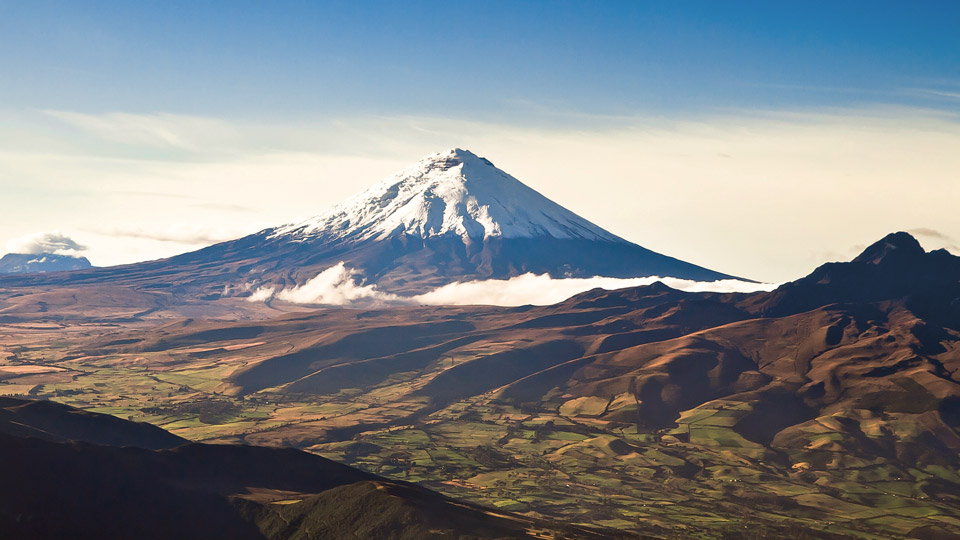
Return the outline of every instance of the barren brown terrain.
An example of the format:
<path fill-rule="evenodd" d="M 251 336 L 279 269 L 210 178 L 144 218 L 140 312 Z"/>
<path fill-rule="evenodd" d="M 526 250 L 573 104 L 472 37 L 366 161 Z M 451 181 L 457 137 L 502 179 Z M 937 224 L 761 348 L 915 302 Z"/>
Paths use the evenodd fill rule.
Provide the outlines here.
<path fill-rule="evenodd" d="M 660 284 L 616 291 L 594 290 L 549 307 L 421 307 L 308 310 L 275 302 L 268 306 L 230 300 L 184 303 L 165 293 L 79 287 L 46 292 L 8 287 L 0 297 L 0 393 L 51 399 L 89 410 L 150 422 L 188 440 L 296 447 L 390 478 L 414 482 L 465 501 L 525 514 L 664 537 L 950 538 L 960 534 L 960 379 L 960 259 L 942 251 L 927 253 L 909 236 L 899 232 L 880 241 L 852 262 L 829 264 L 768 294 L 683 293 Z"/>

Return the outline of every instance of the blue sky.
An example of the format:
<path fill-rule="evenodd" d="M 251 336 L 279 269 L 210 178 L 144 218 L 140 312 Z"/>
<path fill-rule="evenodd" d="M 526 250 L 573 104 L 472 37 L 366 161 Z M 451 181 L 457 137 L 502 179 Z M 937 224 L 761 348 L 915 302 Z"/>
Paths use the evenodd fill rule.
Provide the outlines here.
<path fill-rule="evenodd" d="M 902 102 L 936 107 L 956 104 L 932 92 L 960 93 L 960 4 L 948 1 L 913 2 L 490 2 L 2 2 L 0 68 L 7 76 L 0 90 L 4 106 L 97 111 L 158 111 L 213 115 L 243 114 L 282 117 L 363 111 L 369 114 L 446 114 L 513 118 L 527 114 L 538 120 L 541 113 L 670 114 L 725 108 L 769 108 Z"/>
<path fill-rule="evenodd" d="M 576 213 L 639 245 L 727 273 L 771 282 L 797 278 L 822 262 L 851 259 L 864 246 L 895 230 L 913 230 L 927 247 L 960 250 L 960 221 L 955 218 L 960 185 L 960 3 L 951 1 L 897 2 L 720 2 L 279 2 L 260 1 L 0 2 L 0 250 L 26 249 L 51 234 L 75 239 L 95 264 L 107 265 L 172 255 L 315 214 L 430 153 L 458 146 L 472 150 Z"/>

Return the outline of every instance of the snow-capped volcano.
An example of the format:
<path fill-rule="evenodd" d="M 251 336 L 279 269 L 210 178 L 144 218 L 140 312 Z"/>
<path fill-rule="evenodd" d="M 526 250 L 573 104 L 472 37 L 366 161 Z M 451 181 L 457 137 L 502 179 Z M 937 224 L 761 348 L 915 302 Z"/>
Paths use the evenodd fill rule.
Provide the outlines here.
<path fill-rule="evenodd" d="M 626 241 L 606 231 L 555 203 L 470 151 L 458 148 L 430 155 L 414 165 L 354 196 L 325 213 L 301 222 L 277 228 L 274 235 L 307 238 L 318 235 L 354 240 L 383 239 L 400 234 L 424 238 L 456 236 L 467 242 L 493 237 L 506 238 L 529 238 L 544 237 L 625 243 Z"/>
<path fill-rule="evenodd" d="M 713 281 L 732 277 L 651 251 L 608 232 L 555 203 L 494 166 L 489 161 L 466 150 L 456 149 L 431 155 L 314 218 L 274 228 L 164 260 L 71 273 L 63 277 L 24 278 L 23 282 L 50 284 L 57 279 L 74 284 L 105 283 L 129 283 L 177 295 L 205 298 L 250 294 L 254 290 L 282 290 L 300 286 L 328 270 L 341 266 L 354 280 L 376 285 L 380 292 L 403 295 L 421 294 L 454 282 L 510 278 L 528 273 L 559 278 L 600 276 L 618 278 L 658 276 L 700 281 Z"/>

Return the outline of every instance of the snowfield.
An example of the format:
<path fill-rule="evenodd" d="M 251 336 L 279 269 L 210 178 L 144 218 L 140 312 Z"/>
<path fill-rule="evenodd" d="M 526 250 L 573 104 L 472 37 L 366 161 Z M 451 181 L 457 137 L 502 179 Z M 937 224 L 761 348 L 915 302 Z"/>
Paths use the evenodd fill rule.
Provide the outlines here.
<path fill-rule="evenodd" d="M 339 204 L 328 212 L 300 222 L 275 228 L 272 236 L 306 239 L 321 235 L 331 238 L 356 240 L 383 239 L 400 234 L 429 238 L 447 236 L 458 236 L 466 243 L 491 237 L 514 238 L 552 237 L 559 239 L 577 239 L 623 243 L 627 242 L 548 199 L 482 158 L 467 150 L 453 149 L 448 151 L 432 154 L 410 167 Z"/>

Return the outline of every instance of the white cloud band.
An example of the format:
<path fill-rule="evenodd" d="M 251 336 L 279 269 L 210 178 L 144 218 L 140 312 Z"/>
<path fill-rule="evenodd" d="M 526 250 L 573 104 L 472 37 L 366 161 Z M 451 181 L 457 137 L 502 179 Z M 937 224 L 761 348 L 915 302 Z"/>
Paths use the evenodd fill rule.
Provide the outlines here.
<path fill-rule="evenodd" d="M 540 275 L 529 273 L 504 280 L 497 279 L 452 283 L 421 295 L 403 296 L 380 291 L 375 284 L 358 284 L 360 273 L 341 262 L 325 270 L 301 286 L 276 292 L 270 287 L 260 288 L 247 299 L 253 302 L 263 301 L 273 298 L 294 303 L 348 306 L 425 305 L 497 305 L 501 306 L 546 305 L 557 303 L 577 294 L 597 288 L 610 290 L 648 285 L 658 281 L 676 289 L 691 292 L 749 292 L 774 290 L 778 284 L 748 282 L 737 280 L 723 280 L 711 282 L 700 282 L 675 278 L 654 276 L 628 279 L 605 277 L 555 279 L 546 274 Z"/>

